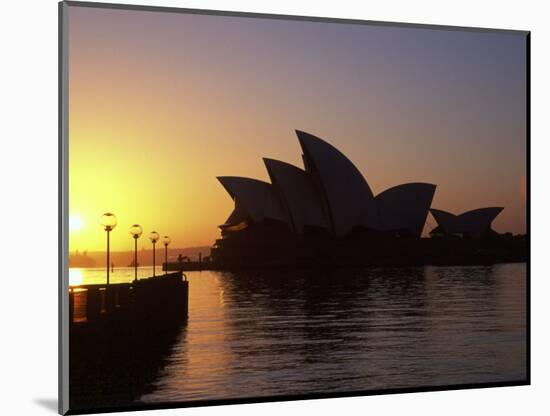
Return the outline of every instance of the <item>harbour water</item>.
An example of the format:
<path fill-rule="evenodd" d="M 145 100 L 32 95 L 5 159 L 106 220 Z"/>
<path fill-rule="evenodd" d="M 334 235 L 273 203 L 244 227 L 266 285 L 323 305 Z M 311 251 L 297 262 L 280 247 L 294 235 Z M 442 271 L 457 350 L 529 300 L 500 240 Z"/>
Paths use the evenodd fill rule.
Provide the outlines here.
<path fill-rule="evenodd" d="M 330 393 L 413 387 L 525 380 L 526 373 L 526 265 L 522 263 L 481 266 L 348 269 L 319 272 L 229 272 L 199 271 L 186 273 L 190 282 L 189 321 L 181 330 L 154 382 L 141 397 L 141 402 L 161 402 L 242 398 L 313 393 Z M 71 269 L 71 277 L 75 283 L 104 283 L 104 269 Z M 132 281 L 133 268 L 116 269 L 111 275 L 111 282 Z M 153 268 L 140 268 L 140 277 L 150 276 Z"/>

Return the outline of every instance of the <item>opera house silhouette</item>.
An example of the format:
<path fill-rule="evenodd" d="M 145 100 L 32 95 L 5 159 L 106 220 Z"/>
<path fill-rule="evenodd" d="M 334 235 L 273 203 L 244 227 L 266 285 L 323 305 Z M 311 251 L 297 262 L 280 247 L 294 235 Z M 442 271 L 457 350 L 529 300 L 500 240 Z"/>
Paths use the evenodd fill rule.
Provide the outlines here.
<path fill-rule="evenodd" d="M 458 235 L 476 237 L 482 236 L 484 232 L 490 231 L 490 226 L 492 222 L 504 208 L 501 207 L 486 207 L 468 211 L 457 216 L 451 213 L 442 210 L 434 209 L 429 209 L 432 215 L 438 223 L 438 227 L 429 232 L 431 236 L 440 235 Z"/>
<path fill-rule="evenodd" d="M 430 209 L 437 185 L 428 183 L 405 183 L 390 188 L 375 196 L 366 180 L 353 163 L 343 153 L 327 142 L 304 131 L 296 131 L 302 151 L 304 169 L 278 160 L 263 158 L 271 183 L 246 177 L 222 176 L 217 178 L 234 201 L 234 209 L 221 228 L 221 237 L 212 248 L 212 258 L 220 264 L 307 264 L 313 262 L 340 264 L 362 264 L 370 257 L 374 261 L 374 253 L 391 264 L 395 256 L 414 256 L 423 245 L 421 236 L 430 210 L 438 226 L 431 231 L 430 236 L 467 240 L 480 239 L 497 234 L 491 229 L 491 223 L 503 208 L 481 208 L 457 216 L 441 210 Z"/>

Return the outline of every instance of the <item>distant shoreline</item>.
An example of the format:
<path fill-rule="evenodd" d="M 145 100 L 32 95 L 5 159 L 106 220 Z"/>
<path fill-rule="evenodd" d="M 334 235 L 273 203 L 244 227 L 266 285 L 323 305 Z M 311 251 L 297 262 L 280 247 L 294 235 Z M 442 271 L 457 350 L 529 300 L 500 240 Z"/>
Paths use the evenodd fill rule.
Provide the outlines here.
<path fill-rule="evenodd" d="M 106 251 L 71 250 L 69 254 L 69 268 L 86 268 L 101 267 L 105 265 L 106 257 Z M 177 248 L 168 247 L 168 257 L 169 261 L 174 261 L 179 255 L 185 259 L 198 260 L 199 256 L 206 257 L 210 255 L 211 246 L 195 246 L 197 247 Z M 133 265 L 134 255 L 134 250 L 124 250 L 122 251 L 111 251 L 110 256 L 112 262 L 115 268 Z M 142 248 L 138 250 L 138 264 L 145 266 L 153 266 L 153 252 L 152 248 Z M 158 243 L 155 252 L 157 266 L 161 265 L 164 260 L 164 247 Z"/>

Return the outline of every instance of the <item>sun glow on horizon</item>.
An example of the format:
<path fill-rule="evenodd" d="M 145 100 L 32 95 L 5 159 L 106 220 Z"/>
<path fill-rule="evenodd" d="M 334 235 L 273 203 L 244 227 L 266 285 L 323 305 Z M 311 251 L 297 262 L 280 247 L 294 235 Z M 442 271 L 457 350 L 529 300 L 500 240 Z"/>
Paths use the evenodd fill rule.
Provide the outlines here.
<path fill-rule="evenodd" d="M 73 214 L 69 216 L 69 230 L 72 232 L 77 232 L 83 229 L 85 224 L 81 216 L 77 214 Z"/>

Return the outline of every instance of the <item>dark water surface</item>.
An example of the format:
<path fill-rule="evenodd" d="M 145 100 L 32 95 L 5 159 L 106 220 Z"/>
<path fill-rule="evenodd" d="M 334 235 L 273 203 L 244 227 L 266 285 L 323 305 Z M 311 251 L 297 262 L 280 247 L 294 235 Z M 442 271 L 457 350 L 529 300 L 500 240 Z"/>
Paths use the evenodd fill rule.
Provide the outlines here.
<path fill-rule="evenodd" d="M 526 264 L 502 264 L 493 266 L 463 267 L 377 268 L 365 270 L 341 270 L 324 273 L 292 272 L 262 273 L 190 272 L 190 304 L 188 325 L 183 329 L 150 393 L 140 399 L 146 402 L 159 402 L 252 397 L 295 394 L 324 393 L 484 382 L 517 381 L 526 379 Z"/>

